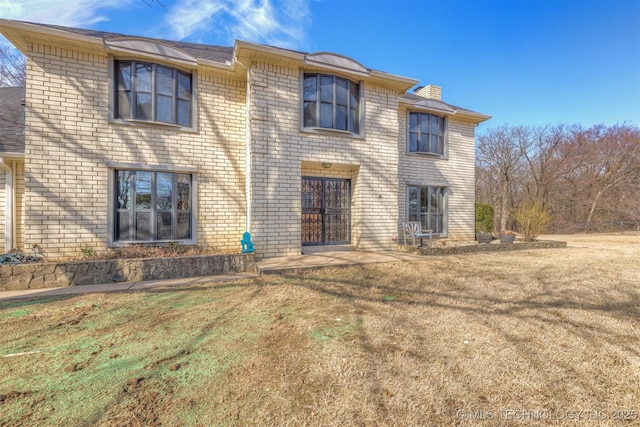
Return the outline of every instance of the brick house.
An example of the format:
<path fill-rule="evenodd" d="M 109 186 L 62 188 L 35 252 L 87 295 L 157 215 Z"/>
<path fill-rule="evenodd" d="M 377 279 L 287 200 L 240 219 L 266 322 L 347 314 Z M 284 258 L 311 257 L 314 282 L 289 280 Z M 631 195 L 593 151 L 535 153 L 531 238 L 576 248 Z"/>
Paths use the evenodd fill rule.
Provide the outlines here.
<path fill-rule="evenodd" d="M 2 144 L 0 157 L 12 160 L 15 167 L 0 177 L 7 187 L 10 179 L 21 215 L 5 216 L 5 228 L 16 231 L 5 233 L 5 247 L 37 245 L 49 257 L 77 256 L 84 245 L 97 249 L 140 242 L 174 242 L 212 246 L 224 250 L 238 249 L 242 232 L 250 230 L 258 257 L 300 254 L 304 245 L 350 244 L 360 250 L 388 250 L 396 247 L 391 235 L 398 233 L 404 221 L 419 219 L 438 236 L 454 239 L 473 239 L 474 229 L 474 127 L 491 117 L 441 102 L 440 88 L 432 85 L 407 93 L 418 81 L 370 69 L 349 58 L 333 53 L 306 53 L 240 41 L 232 47 L 210 46 L 0 19 L 0 32 L 27 56 L 24 148 L 7 157 Z"/>

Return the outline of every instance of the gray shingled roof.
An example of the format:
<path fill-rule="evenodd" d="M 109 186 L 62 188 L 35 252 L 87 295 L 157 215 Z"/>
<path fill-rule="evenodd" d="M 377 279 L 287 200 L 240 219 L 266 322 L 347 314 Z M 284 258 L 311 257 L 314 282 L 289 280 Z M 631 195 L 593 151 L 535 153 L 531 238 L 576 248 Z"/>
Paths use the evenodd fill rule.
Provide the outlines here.
<path fill-rule="evenodd" d="M 22 103 L 25 96 L 25 87 L 2 87 L 0 90 L 0 153 L 5 152 L 11 152 L 24 153 L 25 148 L 24 119 L 24 115 Z"/>
<path fill-rule="evenodd" d="M 463 112 L 464 111 L 474 113 L 472 110 L 470 110 L 450 104 L 441 101 L 423 97 L 412 93 L 407 93 L 402 97 L 405 99 L 410 100 L 415 102 L 428 101 L 434 104 L 433 107 L 439 109 L 445 110 L 447 107 L 451 109 Z M 442 104 L 446 108 L 438 108 L 437 104 Z"/>
<path fill-rule="evenodd" d="M 179 49 L 195 57 L 221 63 L 232 60 L 233 54 L 233 47 L 219 46 L 182 42 L 168 40 L 114 33 L 68 27 L 47 24 L 35 23 L 28 23 L 30 24 L 77 34 L 104 39 L 105 40 L 123 38 L 138 38 L 150 40 L 155 40 L 169 45 Z"/>

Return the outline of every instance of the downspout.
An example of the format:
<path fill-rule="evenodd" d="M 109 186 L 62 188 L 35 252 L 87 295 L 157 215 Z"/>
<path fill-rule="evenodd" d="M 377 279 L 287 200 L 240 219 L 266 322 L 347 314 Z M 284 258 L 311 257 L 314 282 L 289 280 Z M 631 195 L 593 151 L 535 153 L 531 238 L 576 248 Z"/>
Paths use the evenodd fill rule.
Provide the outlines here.
<path fill-rule="evenodd" d="M 5 252 L 11 251 L 15 246 L 15 196 L 15 187 L 14 183 L 15 161 L 11 161 L 11 163 L 5 158 L 0 156 L 0 167 L 5 173 Z"/>
<path fill-rule="evenodd" d="M 249 73 L 249 67 L 240 61 L 236 54 L 234 55 L 233 62 L 239 65 L 246 70 L 247 79 L 245 100 L 246 106 L 245 119 L 246 121 L 245 128 L 245 193 L 246 213 L 245 230 L 251 233 L 252 203 L 253 200 L 252 195 L 253 188 L 251 160 L 251 106 L 251 85 Z"/>

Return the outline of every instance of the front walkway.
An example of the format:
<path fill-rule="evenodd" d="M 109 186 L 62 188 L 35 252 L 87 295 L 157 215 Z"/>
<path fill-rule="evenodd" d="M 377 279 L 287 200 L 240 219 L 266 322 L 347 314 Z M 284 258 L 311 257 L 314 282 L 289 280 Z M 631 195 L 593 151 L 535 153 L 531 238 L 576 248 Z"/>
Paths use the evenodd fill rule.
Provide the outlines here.
<path fill-rule="evenodd" d="M 0 291 L 0 302 L 5 300 L 25 298 L 38 298 L 67 295 L 71 295 L 100 292 L 111 292 L 149 289 L 162 287 L 193 286 L 202 286 L 224 282 L 255 278 L 262 274 L 292 269 L 315 268 L 330 266 L 357 265 L 375 263 L 406 261 L 424 259 L 422 256 L 399 252 L 366 252 L 344 251 L 330 251 L 297 256 L 264 259 L 256 263 L 257 273 L 240 273 L 225 275 L 207 276 L 187 278 L 154 280 L 65 287 L 6 291 Z"/>
<path fill-rule="evenodd" d="M 373 263 L 424 260 L 424 257 L 414 254 L 399 252 L 367 252 L 345 251 L 321 251 L 305 255 L 264 259 L 257 263 L 257 270 L 261 274 L 285 270 L 348 265 L 357 265 Z"/>

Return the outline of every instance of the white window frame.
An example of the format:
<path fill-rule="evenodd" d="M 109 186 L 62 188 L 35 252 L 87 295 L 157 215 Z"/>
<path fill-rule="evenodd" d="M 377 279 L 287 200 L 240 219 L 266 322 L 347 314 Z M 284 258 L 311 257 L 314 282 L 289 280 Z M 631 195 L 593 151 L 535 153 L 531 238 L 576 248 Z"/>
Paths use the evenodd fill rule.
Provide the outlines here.
<path fill-rule="evenodd" d="M 108 207 L 107 224 L 107 245 L 110 247 L 119 247 L 128 246 L 132 244 L 148 244 L 152 245 L 173 242 L 179 243 L 185 245 L 197 245 L 197 234 L 198 226 L 197 221 L 198 199 L 198 187 L 197 168 L 185 167 L 177 167 L 162 165 L 130 164 L 129 163 L 107 162 L 108 174 L 108 183 L 107 188 L 108 198 L 107 209 Z M 124 241 L 115 239 L 116 231 L 116 203 L 115 199 L 117 190 L 116 185 L 116 173 L 123 170 L 131 171 L 154 172 L 164 172 L 176 174 L 191 174 L 191 237 L 187 239 L 145 240 L 130 240 Z"/>

